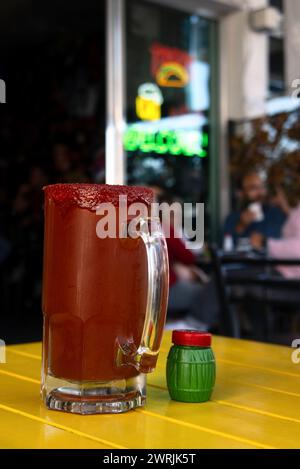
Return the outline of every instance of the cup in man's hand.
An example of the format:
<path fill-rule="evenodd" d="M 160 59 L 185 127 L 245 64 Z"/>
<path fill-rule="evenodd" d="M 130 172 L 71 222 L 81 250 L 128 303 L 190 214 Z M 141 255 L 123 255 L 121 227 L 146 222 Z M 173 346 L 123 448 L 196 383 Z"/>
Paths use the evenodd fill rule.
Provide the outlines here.
<path fill-rule="evenodd" d="M 264 217 L 263 208 L 262 209 L 262 204 L 258 202 L 254 202 L 256 203 L 252 203 L 248 206 L 248 210 L 249 210 L 253 213 L 255 217 L 254 221 L 256 222 L 260 222 L 263 221 Z"/>

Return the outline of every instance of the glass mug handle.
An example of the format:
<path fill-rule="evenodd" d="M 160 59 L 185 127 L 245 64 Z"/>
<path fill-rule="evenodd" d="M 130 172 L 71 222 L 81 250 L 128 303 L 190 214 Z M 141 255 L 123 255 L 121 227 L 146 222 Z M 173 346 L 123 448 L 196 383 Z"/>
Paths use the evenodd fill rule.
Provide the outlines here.
<path fill-rule="evenodd" d="M 118 365 L 133 365 L 140 373 L 148 373 L 153 371 L 156 365 L 164 327 L 167 309 L 169 281 L 169 270 L 167 246 L 161 226 L 159 218 L 147 218 L 139 218 L 139 231 L 135 233 L 143 240 L 146 249 L 148 270 L 148 286 L 146 310 L 143 330 L 139 346 L 138 347 L 131 343 L 119 345 Z"/>

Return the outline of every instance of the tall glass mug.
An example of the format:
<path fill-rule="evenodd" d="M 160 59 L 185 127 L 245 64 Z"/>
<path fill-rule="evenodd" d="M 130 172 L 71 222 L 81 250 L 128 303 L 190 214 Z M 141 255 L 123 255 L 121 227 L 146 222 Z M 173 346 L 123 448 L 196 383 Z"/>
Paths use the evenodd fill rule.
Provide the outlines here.
<path fill-rule="evenodd" d="M 44 334 L 41 397 L 48 408 L 83 414 L 124 412 L 144 404 L 146 395 L 145 374 L 153 371 L 156 365 L 166 314 L 168 291 L 168 265 L 167 250 L 159 219 L 150 217 L 150 208 L 153 197 L 152 190 L 139 187 L 81 184 L 58 184 L 45 187 L 45 222 L 43 296 Z M 143 214 L 135 217 L 129 214 L 129 207 L 141 203 L 145 210 Z M 126 199 L 127 207 L 120 208 L 119 195 Z M 108 223 L 113 232 L 106 233 Z M 109 224 L 105 218 L 110 213 Z"/>

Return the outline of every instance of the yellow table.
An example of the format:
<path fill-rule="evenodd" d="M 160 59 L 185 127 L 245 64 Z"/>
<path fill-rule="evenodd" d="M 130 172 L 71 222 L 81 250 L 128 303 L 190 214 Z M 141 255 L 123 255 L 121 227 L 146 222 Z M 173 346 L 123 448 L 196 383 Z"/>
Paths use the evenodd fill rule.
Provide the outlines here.
<path fill-rule="evenodd" d="M 171 401 L 166 390 L 165 371 L 166 358 L 170 345 L 170 333 L 166 331 L 157 369 L 148 379 L 148 400 L 145 408 L 118 415 L 81 416 L 46 410 L 40 401 L 39 390 L 41 344 L 37 343 L 12 346 L 7 347 L 7 364 L 0 364 L 0 448 L 211 448 L 300 448 L 300 366 L 291 362 L 291 348 L 218 337 L 214 337 L 213 346 L 217 361 L 217 381 L 212 401 L 200 404 L 185 404 Z"/>

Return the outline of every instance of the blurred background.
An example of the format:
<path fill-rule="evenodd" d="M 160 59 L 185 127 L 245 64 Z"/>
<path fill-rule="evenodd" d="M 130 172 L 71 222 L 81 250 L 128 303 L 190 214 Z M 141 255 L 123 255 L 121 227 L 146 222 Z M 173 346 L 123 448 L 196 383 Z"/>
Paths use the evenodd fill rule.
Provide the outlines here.
<path fill-rule="evenodd" d="M 152 186 L 160 200 L 205 203 L 205 247 L 191 255 L 175 242 L 168 243 L 172 273 L 168 326 L 203 327 L 219 333 L 287 344 L 299 332 L 300 288 L 300 226 L 299 196 L 300 167 L 300 0 L 113 0 L 67 0 L 63 1 L 11 0 L 0 4 L 0 78 L 6 85 L 0 113 L 0 335 L 7 343 L 40 340 L 42 324 L 41 301 L 43 238 L 43 185 L 60 182 L 121 183 Z M 180 303 L 180 292 L 186 291 L 190 302 Z M 278 257 L 286 267 L 278 266 Z"/>

